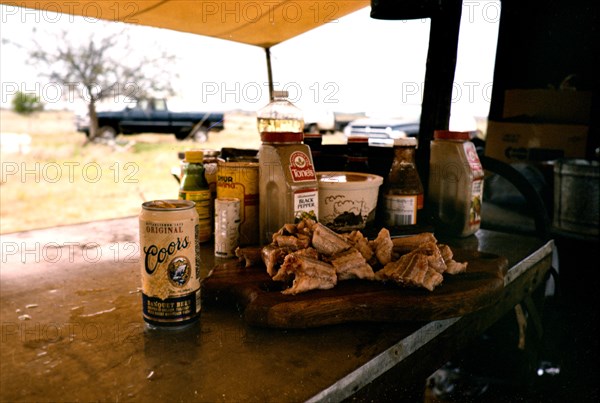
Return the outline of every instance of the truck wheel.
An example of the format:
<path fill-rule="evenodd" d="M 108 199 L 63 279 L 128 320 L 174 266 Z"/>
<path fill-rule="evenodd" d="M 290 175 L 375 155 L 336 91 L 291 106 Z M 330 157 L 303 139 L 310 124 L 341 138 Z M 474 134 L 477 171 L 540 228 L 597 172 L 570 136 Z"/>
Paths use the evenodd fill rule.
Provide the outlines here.
<path fill-rule="evenodd" d="M 177 140 L 184 140 L 191 136 L 190 131 L 182 130 L 179 132 L 175 133 L 175 136 Z"/>
<path fill-rule="evenodd" d="M 207 127 L 202 125 L 198 125 L 192 129 L 192 131 L 190 134 L 190 138 L 197 142 L 206 142 L 208 139 L 208 129 Z"/>
<path fill-rule="evenodd" d="M 117 133 L 116 129 L 111 126 L 103 126 L 99 128 L 96 137 L 97 139 L 106 140 L 114 140 L 116 137 Z"/>

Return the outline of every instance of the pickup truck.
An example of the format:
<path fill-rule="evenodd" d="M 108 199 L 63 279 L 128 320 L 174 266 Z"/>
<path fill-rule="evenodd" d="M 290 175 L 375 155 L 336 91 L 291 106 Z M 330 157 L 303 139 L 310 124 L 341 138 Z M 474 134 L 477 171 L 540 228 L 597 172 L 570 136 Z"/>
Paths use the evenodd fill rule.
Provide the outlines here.
<path fill-rule="evenodd" d="M 347 113 L 327 111 L 311 110 L 306 110 L 304 113 L 304 129 L 305 133 L 309 133 L 332 134 L 337 131 L 343 131 L 344 127 L 354 120 L 360 117 L 365 117 L 365 113 Z"/>
<path fill-rule="evenodd" d="M 134 107 L 128 107 L 120 111 L 112 111 L 98 112 L 98 136 L 106 139 L 113 138 L 118 134 L 161 133 L 174 134 L 178 140 L 191 139 L 201 142 L 207 141 L 210 130 L 219 131 L 223 129 L 224 114 L 215 112 L 172 112 L 168 110 L 166 99 L 139 99 Z M 77 122 L 77 130 L 89 136 L 89 123 Z"/>

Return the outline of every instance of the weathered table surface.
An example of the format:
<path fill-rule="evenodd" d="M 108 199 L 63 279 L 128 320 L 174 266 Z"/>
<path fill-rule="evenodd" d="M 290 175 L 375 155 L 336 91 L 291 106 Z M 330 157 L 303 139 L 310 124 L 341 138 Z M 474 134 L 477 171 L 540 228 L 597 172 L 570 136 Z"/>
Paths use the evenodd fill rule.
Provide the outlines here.
<path fill-rule="evenodd" d="M 6 401 L 338 401 L 346 399 L 365 386 L 399 373 L 401 379 L 394 380 L 390 393 L 402 394 L 403 388 L 421 380 L 440 366 L 456 351 L 491 325 L 543 282 L 551 263 L 553 241 L 542 241 L 535 238 L 482 230 L 465 240 L 444 240 L 454 246 L 506 256 L 509 263 L 505 292 L 495 306 L 461 317 L 429 322 L 365 323 L 335 325 L 311 329 L 285 330 L 247 326 L 235 307 L 211 305 L 204 308 L 199 323 L 183 331 L 157 331 L 146 328 L 141 316 L 140 273 L 137 217 L 125 218 L 1 236 L 1 370 L 0 397 Z M 203 277 L 215 263 L 211 245 L 207 245 L 201 250 Z"/>

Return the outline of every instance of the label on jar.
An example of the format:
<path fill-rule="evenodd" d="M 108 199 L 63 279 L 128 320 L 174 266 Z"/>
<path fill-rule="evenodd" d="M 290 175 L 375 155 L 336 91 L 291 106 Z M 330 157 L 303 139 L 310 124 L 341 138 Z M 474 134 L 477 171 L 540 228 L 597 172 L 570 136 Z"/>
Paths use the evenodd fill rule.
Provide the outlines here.
<path fill-rule="evenodd" d="M 291 153 L 289 161 L 289 167 L 291 174 L 292 180 L 295 182 L 312 181 L 316 181 L 316 175 L 315 170 L 308 155 L 302 151 L 297 150 Z"/>
<path fill-rule="evenodd" d="M 201 242 L 206 242 L 211 238 L 213 229 L 212 221 L 213 211 L 211 193 L 209 189 L 202 190 L 187 191 L 181 190 L 179 194 L 180 199 L 194 201 L 199 220 L 198 241 Z"/>
<path fill-rule="evenodd" d="M 479 225 L 481 221 L 481 203 L 483 191 L 483 182 L 482 178 L 477 180 L 473 181 L 471 188 L 471 202 L 469 210 L 469 225 L 472 226 Z"/>
<path fill-rule="evenodd" d="M 483 176 L 483 169 L 480 161 L 474 144 L 470 142 L 464 142 L 464 149 L 467 160 L 471 169 L 476 176 Z"/>
<path fill-rule="evenodd" d="M 417 223 L 417 211 L 419 207 L 419 197 L 416 195 L 384 195 L 385 209 L 385 225 L 390 226 L 413 225 Z"/>
<path fill-rule="evenodd" d="M 258 244 L 259 240 L 259 166 L 257 162 L 221 162 L 218 164 L 217 185 L 217 198 L 236 198 L 240 200 L 240 237 L 239 242 L 241 246 Z"/>
<path fill-rule="evenodd" d="M 294 212 L 295 222 L 299 222 L 304 218 L 310 218 L 316 221 L 318 213 L 318 193 L 317 189 L 305 189 L 294 192 Z"/>
<path fill-rule="evenodd" d="M 216 198 L 215 203 L 215 256 L 226 258 L 235 257 L 235 250 L 239 243 L 240 207 L 240 199 L 236 198 Z"/>

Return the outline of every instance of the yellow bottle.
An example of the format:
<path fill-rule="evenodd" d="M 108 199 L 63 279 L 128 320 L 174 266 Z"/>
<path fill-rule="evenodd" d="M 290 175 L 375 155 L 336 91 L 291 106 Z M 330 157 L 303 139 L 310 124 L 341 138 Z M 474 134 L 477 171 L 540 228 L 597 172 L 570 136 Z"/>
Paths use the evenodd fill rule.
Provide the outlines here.
<path fill-rule="evenodd" d="M 193 150 L 185 152 L 185 158 L 183 162 L 183 175 L 181 181 L 179 193 L 179 199 L 186 200 L 190 200 L 195 202 L 195 207 L 199 217 L 199 223 L 197 240 L 201 243 L 209 241 L 212 237 L 213 229 L 213 209 L 211 205 L 211 194 L 209 186 L 205 176 L 205 169 L 203 163 L 204 152 Z"/>

